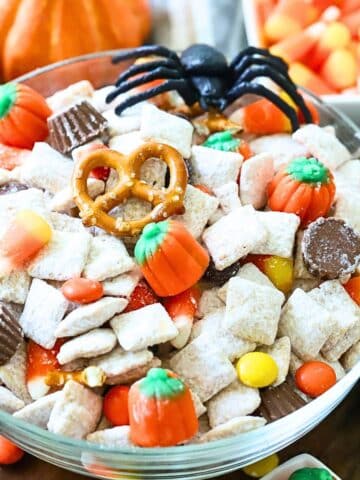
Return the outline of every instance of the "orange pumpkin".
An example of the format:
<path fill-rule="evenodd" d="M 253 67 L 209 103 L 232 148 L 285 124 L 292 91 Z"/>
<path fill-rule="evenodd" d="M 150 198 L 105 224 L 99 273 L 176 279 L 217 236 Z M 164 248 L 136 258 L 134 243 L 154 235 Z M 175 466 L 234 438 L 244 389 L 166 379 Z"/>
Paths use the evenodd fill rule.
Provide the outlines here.
<path fill-rule="evenodd" d="M 45 140 L 48 134 L 47 118 L 51 115 L 51 111 L 43 97 L 30 87 L 22 84 L 10 83 L 0 86 L 0 142 L 6 145 L 16 147 L 27 149 L 31 149 L 35 142 Z"/>
<path fill-rule="evenodd" d="M 268 205 L 271 210 L 297 214 L 301 219 L 301 224 L 303 228 L 318 218 L 327 215 L 333 202 L 335 194 L 335 186 L 332 174 L 321 162 L 314 158 L 299 157 L 290 162 L 287 166 L 278 172 L 268 186 Z"/>
<path fill-rule="evenodd" d="M 148 224 L 144 229 L 142 235 L 138 241 L 135 248 L 135 257 L 141 268 L 145 278 L 157 295 L 164 297 L 176 295 L 186 290 L 194 285 L 203 275 L 209 263 L 209 256 L 206 250 L 202 247 L 185 227 L 182 223 L 171 220 L 161 222 Z"/>
<path fill-rule="evenodd" d="M 133 47 L 141 45 L 150 31 L 150 10 L 148 0 L 28 0 L 0 0 L 0 75 L 6 80 L 14 78 L 38 67 L 67 58 L 97 51 Z"/>
<path fill-rule="evenodd" d="M 174 446 L 188 440 L 198 432 L 198 422 L 191 394 L 187 386 L 176 375 L 169 371 L 161 368 L 153 368 L 148 371 L 147 376 L 131 386 L 129 396 L 130 438 L 133 443 L 141 447 Z"/>

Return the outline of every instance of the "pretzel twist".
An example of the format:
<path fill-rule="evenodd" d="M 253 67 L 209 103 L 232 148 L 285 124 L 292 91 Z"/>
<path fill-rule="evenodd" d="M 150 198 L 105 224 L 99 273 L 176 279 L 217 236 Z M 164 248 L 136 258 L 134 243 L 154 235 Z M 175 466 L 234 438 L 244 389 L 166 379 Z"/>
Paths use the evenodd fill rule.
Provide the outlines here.
<path fill-rule="evenodd" d="M 128 156 L 123 155 L 116 151 L 108 149 L 103 149 L 92 152 L 77 163 L 75 167 L 72 182 L 74 200 L 80 211 L 80 215 L 85 226 L 97 226 L 116 236 L 131 236 L 139 234 L 148 223 L 164 220 L 171 215 L 184 213 L 184 206 L 183 202 L 187 184 L 187 170 L 183 158 L 174 148 L 160 143 L 150 142 L 142 145 Z M 151 158 L 159 158 L 167 164 L 170 172 L 170 179 L 168 188 L 156 189 L 140 180 L 140 169 L 144 162 Z M 94 200 L 89 196 L 87 181 L 90 174 L 93 169 L 100 166 L 114 169 L 118 174 L 119 180 L 114 188 Z M 150 203 L 154 207 L 148 215 L 140 219 L 129 221 L 125 221 L 113 217 L 107 213 L 130 197 L 138 198 Z"/>

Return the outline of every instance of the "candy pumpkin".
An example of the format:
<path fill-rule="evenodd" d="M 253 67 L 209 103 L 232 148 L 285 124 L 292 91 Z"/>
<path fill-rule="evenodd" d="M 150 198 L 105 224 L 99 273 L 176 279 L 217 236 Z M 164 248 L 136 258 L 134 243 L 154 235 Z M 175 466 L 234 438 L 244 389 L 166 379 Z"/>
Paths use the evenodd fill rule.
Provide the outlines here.
<path fill-rule="evenodd" d="M 0 74 L 6 80 L 14 78 L 38 67 L 67 58 L 97 51 L 134 47 L 142 44 L 149 32 L 150 26 L 150 12 L 148 0 L 78 0 L 74 1 L 62 0 L 0 0 Z"/>
<path fill-rule="evenodd" d="M 331 172 L 320 162 L 314 158 L 299 157 L 290 162 L 287 166 L 278 172 L 268 186 L 268 205 L 271 210 L 297 214 L 301 219 L 301 224 L 303 228 L 318 218 L 327 215 L 333 202 L 335 194 L 335 184 Z"/>
<path fill-rule="evenodd" d="M 31 149 L 36 142 L 45 140 L 48 134 L 47 118 L 51 115 L 51 111 L 43 97 L 34 90 L 26 85 L 13 83 L 9 83 L 0 86 L 0 142 L 6 145 L 26 149 Z"/>
<path fill-rule="evenodd" d="M 195 239 L 182 223 L 172 220 L 148 224 L 144 229 L 142 234 L 135 247 L 135 257 L 140 266 L 145 278 L 157 295 L 164 297 L 176 295 L 186 290 L 194 285 L 203 275 L 209 263 L 209 256 L 207 252 Z"/>
<path fill-rule="evenodd" d="M 173 446 L 186 441 L 193 437 L 198 432 L 198 422 L 192 397 L 188 388 L 183 381 L 170 371 L 160 368 L 151 368 L 146 377 L 133 384 L 130 389 L 129 396 L 130 438 L 133 443 L 141 447 Z"/>

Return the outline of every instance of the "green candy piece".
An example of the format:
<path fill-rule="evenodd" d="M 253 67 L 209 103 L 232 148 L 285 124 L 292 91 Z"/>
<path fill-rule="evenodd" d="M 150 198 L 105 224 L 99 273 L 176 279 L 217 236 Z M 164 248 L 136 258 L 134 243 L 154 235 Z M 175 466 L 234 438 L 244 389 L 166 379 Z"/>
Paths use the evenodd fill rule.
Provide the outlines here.
<path fill-rule="evenodd" d="M 209 136 L 203 144 L 203 146 L 214 149 L 223 151 L 232 152 L 236 151 L 242 140 L 235 138 L 232 134 L 230 130 L 226 130 L 221 132 L 215 133 Z"/>
<path fill-rule="evenodd" d="M 0 86 L 0 119 L 4 118 L 9 112 L 13 106 L 16 101 L 17 95 L 17 89 L 15 83 L 8 83 Z"/>
<path fill-rule="evenodd" d="M 328 470 L 321 468 L 303 468 L 296 471 L 290 476 L 288 480 L 333 480 L 333 478 L 331 474 L 330 474 Z"/>
<path fill-rule="evenodd" d="M 300 157 L 291 161 L 287 168 L 287 172 L 296 180 L 306 183 L 323 184 L 329 181 L 328 169 L 320 162 L 315 158 Z"/>
<path fill-rule="evenodd" d="M 151 398 L 168 399 L 176 397 L 183 393 L 185 390 L 185 386 L 183 382 L 178 378 L 170 377 L 166 369 L 158 368 L 151 368 L 148 372 L 145 378 L 140 381 L 139 389 L 145 396 Z"/>
<path fill-rule="evenodd" d="M 159 246 L 160 246 L 169 230 L 169 221 L 163 221 L 156 223 L 151 223 L 145 226 L 143 230 L 142 234 L 136 244 L 134 253 L 136 260 L 138 264 L 143 265 L 147 260 L 149 258 L 155 254 Z"/>

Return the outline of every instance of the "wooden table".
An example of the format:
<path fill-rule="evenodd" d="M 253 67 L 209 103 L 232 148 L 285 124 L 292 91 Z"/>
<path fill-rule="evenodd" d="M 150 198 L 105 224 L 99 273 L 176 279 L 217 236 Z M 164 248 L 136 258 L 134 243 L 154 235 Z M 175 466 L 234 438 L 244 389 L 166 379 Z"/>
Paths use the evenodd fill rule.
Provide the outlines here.
<path fill-rule="evenodd" d="M 280 453 L 280 457 L 282 461 L 301 453 L 310 453 L 317 457 L 331 468 L 344 480 L 360 480 L 360 385 L 358 385 L 341 405 L 318 427 L 296 443 Z M 0 480 L 81 480 L 82 476 L 59 469 L 27 455 L 20 463 L 12 467 L 0 468 Z M 241 472 L 235 472 L 218 478 L 222 480 L 244 480 L 249 478 Z"/>

